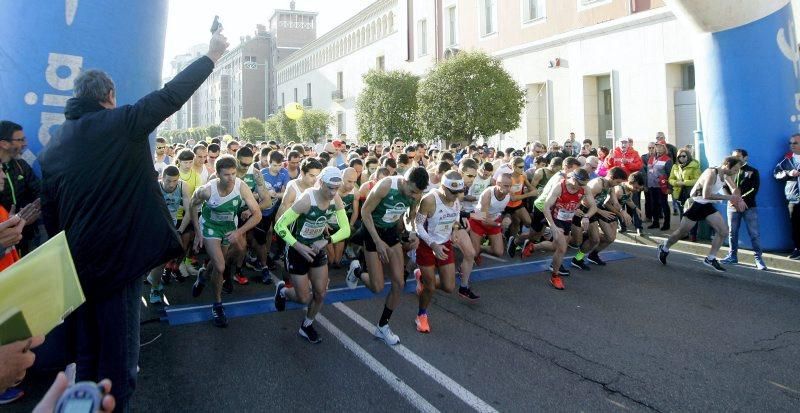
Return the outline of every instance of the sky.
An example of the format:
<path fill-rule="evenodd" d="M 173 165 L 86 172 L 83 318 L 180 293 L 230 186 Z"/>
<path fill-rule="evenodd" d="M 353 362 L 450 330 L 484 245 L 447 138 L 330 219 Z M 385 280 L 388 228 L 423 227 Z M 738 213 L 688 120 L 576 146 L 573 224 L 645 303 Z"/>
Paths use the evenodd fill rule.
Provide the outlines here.
<path fill-rule="evenodd" d="M 169 5 L 169 13 L 165 43 L 165 52 L 163 66 L 163 74 L 168 75 L 170 71 L 170 61 L 174 56 L 184 53 L 191 47 L 200 43 L 207 44 L 210 38 L 210 28 L 214 15 L 219 15 L 224 28 L 223 31 L 232 48 L 239 43 L 240 36 L 252 35 L 257 24 L 267 25 L 268 19 L 272 16 L 274 9 L 289 9 L 290 0 L 170 0 Z M 321 36 L 365 8 L 376 0 L 296 0 L 296 10 L 319 12 L 317 36 Z"/>

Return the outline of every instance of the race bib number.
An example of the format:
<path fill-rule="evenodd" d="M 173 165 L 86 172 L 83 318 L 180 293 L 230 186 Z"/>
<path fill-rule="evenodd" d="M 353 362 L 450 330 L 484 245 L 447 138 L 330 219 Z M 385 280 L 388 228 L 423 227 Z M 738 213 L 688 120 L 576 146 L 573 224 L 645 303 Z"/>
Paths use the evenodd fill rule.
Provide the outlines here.
<path fill-rule="evenodd" d="M 382 218 L 382 221 L 386 223 L 394 223 L 398 221 L 406 212 L 406 207 L 404 206 L 401 208 L 397 207 L 393 208 L 388 208 Z"/>
<path fill-rule="evenodd" d="M 575 212 L 562 209 L 561 209 L 559 210 L 558 210 L 556 215 L 556 219 L 563 221 L 571 221 L 575 214 Z"/>
<path fill-rule="evenodd" d="M 325 225 L 319 225 L 316 223 L 312 223 L 307 221 L 304 224 L 300 232 L 300 236 L 306 239 L 312 239 L 320 237 L 323 233 L 325 229 Z"/>
<path fill-rule="evenodd" d="M 210 215 L 210 219 L 213 221 L 222 222 L 229 222 L 234 221 L 234 214 L 231 212 L 219 212 L 211 211 Z"/>
<path fill-rule="evenodd" d="M 452 231 L 453 225 L 454 225 L 454 221 L 450 222 L 444 223 L 439 223 L 434 230 L 434 233 L 443 237 L 449 237 Z"/>

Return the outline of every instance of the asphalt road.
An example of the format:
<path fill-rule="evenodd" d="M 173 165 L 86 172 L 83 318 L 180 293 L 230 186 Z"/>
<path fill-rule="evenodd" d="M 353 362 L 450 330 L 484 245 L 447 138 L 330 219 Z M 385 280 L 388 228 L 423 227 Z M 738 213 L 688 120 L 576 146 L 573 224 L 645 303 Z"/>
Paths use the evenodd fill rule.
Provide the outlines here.
<path fill-rule="evenodd" d="M 390 322 L 403 347 L 391 348 L 373 338 L 363 325 L 376 323 L 384 301 L 380 297 L 325 306 L 316 324 L 324 341 L 313 346 L 296 335 L 303 316 L 301 310 L 233 318 L 227 329 L 217 329 L 207 322 L 173 326 L 159 321 L 143 324 L 139 384 L 133 404 L 135 411 L 159 412 L 264 411 L 407 411 L 411 410 L 528 412 L 535 411 L 800 411 L 800 279 L 745 267 L 729 267 L 728 273 L 717 274 L 701 264 L 701 258 L 672 252 L 667 266 L 660 265 L 652 248 L 617 243 L 612 249 L 635 256 L 565 278 L 566 291 L 557 291 L 548 285 L 546 272 L 474 283 L 474 288 L 482 297 L 478 303 L 468 303 L 454 295 L 437 294 L 429 311 L 432 334 L 422 335 L 415 331 L 416 297 L 408 293 Z M 0 410 L 27 411 L 45 387 L 45 377 L 26 382 L 32 397 Z M 232 299 L 271 295 L 273 286 L 251 285 L 237 288 Z M 167 287 L 172 304 L 189 304 L 188 283 Z M 484 265 L 496 266 L 498 274 L 510 263 L 484 259 Z M 332 279 L 331 288 L 344 282 L 340 273 Z M 148 307 L 142 317 L 153 318 L 158 312 Z"/>

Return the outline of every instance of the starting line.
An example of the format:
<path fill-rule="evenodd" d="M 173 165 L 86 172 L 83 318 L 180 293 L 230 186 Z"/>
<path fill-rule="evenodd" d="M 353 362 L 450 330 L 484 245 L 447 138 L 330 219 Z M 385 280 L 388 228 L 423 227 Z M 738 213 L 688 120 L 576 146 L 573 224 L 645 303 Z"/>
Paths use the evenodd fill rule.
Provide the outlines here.
<path fill-rule="evenodd" d="M 471 275 L 471 282 L 479 282 L 528 275 L 549 270 L 550 259 L 515 263 L 475 269 Z M 166 315 L 161 319 L 172 325 L 179 325 L 211 321 L 211 303 L 203 305 L 192 305 L 170 306 L 165 309 Z M 275 312 L 273 294 L 269 295 L 224 303 L 226 315 L 231 318 Z M 340 286 L 336 288 L 330 288 L 327 293 L 325 299 L 326 304 L 372 298 L 386 295 L 389 291 L 386 287 L 379 293 L 373 293 L 362 284 L 354 289 Z M 600 254 L 605 261 L 615 261 L 633 258 L 633 255 L 618 251 L 607 251 Z M 413 293 L 416 288 L 416 280 L 406 280 L 404 292 Z M 292 302 L 286 302 L 286 310 L 303 309 L 303 305 Z M 566 256 L 563 262 L 567 262 L 573 256 Z"/>

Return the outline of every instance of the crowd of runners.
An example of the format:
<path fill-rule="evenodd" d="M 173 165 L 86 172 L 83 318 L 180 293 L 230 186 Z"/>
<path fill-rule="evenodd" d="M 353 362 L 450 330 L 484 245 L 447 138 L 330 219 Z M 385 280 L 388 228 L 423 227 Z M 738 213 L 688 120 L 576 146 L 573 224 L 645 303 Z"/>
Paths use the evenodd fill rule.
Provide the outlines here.
<path fill-rule="evenodd" d="M 285 146 L 272 141 L 255 144 L 215 139 L 205 142 L 170 145 L 162 138 L 156 140 L 155 164 L 163 196 L 185 248 L 186 256 L 154 268 L 146 279 L 150 285 L 150 304 L 164 303 L 164 284 L 193 278 L 192 295 L 198 298 L 209 284 L 214 297 L 212 309 L 213 325 L 224 328 L 228 323 L 223 304 L 223 293 L 232 293 L 234 286 L 258 282 L 275 285 L 274 306 L 282 312 L 290 300 L 306 308 L 298 334 L 314 344 L 321 340 L 313 322 L 320 311 L 329 285 L 329 269 L 346 269 L 345 284 L 352 289 L 362 285 L 376 294 L 384 290 L 386 279 L 391 284 L 373 334 L 391 346 L 400 341 L 388 326 L 408 280 L 416 279 L 419 312 L 415 320 L 417 332 L 431 332 L 428 309 L 436 289 L 473 301 L 480 299 L 470 284 L 470 274 L 489 257 L 526 259 L 539 250 L 552 257 L 547 280 L 555 290 L 563 290 L 570 271 L 590 271 L 592 267 L 607 265 L 600 254 L 614 242 L 618 232 L 635 228 L 640 232 L 647 219 L 658 227 L 658 217 L 640 208 L 640 193 L 648 191 L 648 172 L 635 165 L 639 156 L 625 140 L 612 152 L 605 148 L 593 149 L 590 140 L 581 145 L 572 137 L 561 145 L 528 144 L 525 148 L 498 152 L 487 146 L 471 145 L 463 148 L 456 144 L 441 149 L 395 139 L 391 144 L 372 143 L 365 146 L 351 146 L 341 139 L 329 139 L 318 147 L 291 143 Z M 687 236 L 698 221 L 707 220 L 716 233 L 706 264 L 718 271 L 724 271 L 715 256 L 728 231 L 725 220 L 712 203 L 726 201 L 736 208 L 746 209 L 734 178 L 745 161 L 736 152 L 719 167 L 707 169 L 691 186 L 679 229 L 658 248 L 658 259 L 665 265 L 670 245 Z M 246 265 L 260 275 L 250 279 L 242 273 Z M 665 211 L 663 229 L 669 229 L 669 211 Z M 652 169 L 665 168 L 657 162 L 650 162 Z M 574 250 L 573 258 L 565 260 L 568 249 Z"/>

